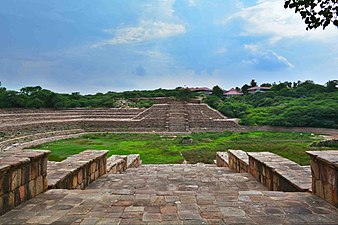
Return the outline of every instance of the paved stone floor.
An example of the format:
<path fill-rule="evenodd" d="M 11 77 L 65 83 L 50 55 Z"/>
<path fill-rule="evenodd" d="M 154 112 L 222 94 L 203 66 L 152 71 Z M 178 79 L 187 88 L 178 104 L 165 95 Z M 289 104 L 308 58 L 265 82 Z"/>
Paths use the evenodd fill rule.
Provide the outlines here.
<path fill-rule="evenodd" d="M 293 193 L 271 192 L 267 191 L 249 175 L 232 173 L 228 168 L 221 168 L 203 164 L 199 165 L 145 165 L 135 169 L 129 169 L 123 174 L 113 174 L 104 176 L 93 183 L 85 190 L 51 190 L 29 201 L 0 217 L 0 224 L 72 224 L 76 225 L 109 224 L 227 224 L 338 224 L 338 210 L 323 200 L 308 193 Z"/>

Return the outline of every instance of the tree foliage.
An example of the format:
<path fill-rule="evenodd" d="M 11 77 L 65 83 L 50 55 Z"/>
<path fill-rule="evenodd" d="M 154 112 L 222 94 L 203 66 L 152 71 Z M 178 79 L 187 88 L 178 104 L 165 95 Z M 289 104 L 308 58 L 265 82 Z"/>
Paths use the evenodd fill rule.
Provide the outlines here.
<path fill-rule="evenodd" d="M 283 82 L 273 85 L 271 91 L 266 93 L 246 94 L 242 96 L 227 98 L 223 100 L 214 96 L 205 99 L 205 103 L 218 110 L 226 116 L 232 118 L 240 118 L 242 124 L 247 125 L 262 125 L 285 126 L 300 126 L 319 127 L 338 128 L 338 95 L 337 80 L 327 82 L 325 86 L 313 83 L 313 81 L 297 82 L 295 86 L 293 82 Z"/>
<path fill-rule="evenodd" d="M 223 90 L 217 85 L 213 87 L 212 91 L 213 95 L 218 97 L 221 98 L 223 97 Z"/>
<path fill-rule="evenodd" d="M 307 26 L 307 30 L 315 29 L 322 26 L 324 30 L 328 25 L 332 23 L 338 27 L 338 0 L 285 0 L 284 8 L 294 9 L 296 13 L 299 13 Z"/>

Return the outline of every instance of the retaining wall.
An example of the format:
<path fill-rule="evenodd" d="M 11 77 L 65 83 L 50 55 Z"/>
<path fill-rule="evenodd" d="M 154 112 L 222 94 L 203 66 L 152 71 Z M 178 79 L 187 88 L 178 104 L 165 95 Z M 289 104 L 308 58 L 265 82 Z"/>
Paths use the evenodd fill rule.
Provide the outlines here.
<path fill-rule="evenodd" d="M 47 190 L 47 157 L 50 151 L 30 151 L 26 150 L 21 152 L 13 153 L 1 153 L 0 156 L 0 214 L 3 214 L 22 203 Z"/>
<path fill-rule="evenodd" d="M 300 192 L 306 192 L 311 190 L 311 170 L 307 167 L 303 167 L 292 161 L 269 152 L 247 152 L 249 159 L 249 168 L 248 170 L 251 175 L 255 177 L 255 179 L 267 187 L 268 190 L 273 191 Z"/>
<path fill-rule="evenodd" d="M 48 189 L 84 189 L 92 182 L 98 178 L 106 173 L 107 167 L 107 155 L 108 151 L 104 150 L 86 150 L 76 155 L 70 156 L 65 160 L 61 162 L 48 162 L 48 173 L 47 177 L 48 181 Z"/>
<path fill-rule="evenodd" d="M 312 192 L 316 195 L 332 204 L 336 207 L 338 207 L 338 151 L 332 151 L 308 151 L 307 153 L 311 158 L 312 185 Z"/>
<path fill-rule="evenodd" d="M 229 149 L 228 152 L 228 156 L 229 168 L 235 172 L 240 173 L 247 173 L 248 171 L 249 158 L 245 151 L 239 150 L 233 150 Z"/>

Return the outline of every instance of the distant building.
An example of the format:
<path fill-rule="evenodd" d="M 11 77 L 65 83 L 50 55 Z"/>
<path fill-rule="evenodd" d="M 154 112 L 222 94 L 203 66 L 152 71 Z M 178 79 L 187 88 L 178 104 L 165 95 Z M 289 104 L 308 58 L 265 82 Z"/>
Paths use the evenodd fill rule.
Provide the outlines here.
<path fill-rule="evenodd" d="M 210 88 L 204 87 L 196 87 L 192 88 L 188 88 L 190 91 L 200 93 L 207 95 L 211 95 L 212 94 L 212 90 Z"/>
<path fill-rule="evenodd" d="M 224 90 L 223 94 L 225 97 L 240 96 L 244 94 L 240 92 L 233 88 L 229 89 L 231 90 L 225 91 Z"/>
<path fill-rule="evenodd" d="M 272 87 L 268 87 L 254 86 L 256 87 L 252 87 L 248 89 L 248 93 L 252 94 L 260 92 L 266 92 L 270 90 L 271 88 Z"/>

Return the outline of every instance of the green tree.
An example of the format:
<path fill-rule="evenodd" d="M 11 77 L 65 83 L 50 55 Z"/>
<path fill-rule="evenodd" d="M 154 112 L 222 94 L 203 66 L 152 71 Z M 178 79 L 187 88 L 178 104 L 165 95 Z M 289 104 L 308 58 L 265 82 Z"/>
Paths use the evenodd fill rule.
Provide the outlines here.
<path fill-rule="evenodd" d="M 273 85 L 270 83 L 265 83 L 261 84 L 261 87 L 271 87 Z"/>
<path fill-rule="evenodd" d="M 256 87 L 257 85 L 257 83 L 253 78 L 250 83 L 251 87 Z"/>
<path fill-rule="evenodd" d="M 39 86 L 33 86 L 29 87 L 25 87 L 20 89 L 20 93 L 25 94 L 23 95 L 27 95 L 29 96 L 34 94 L 42 90 L 43 89 Z"/>
<path fill-rule="evenodd" d="M 194 93 L 188 89 L 186 88 L 182 88 L 178 90 L 176 97 L 177 100 L 180 100 L 185 101 L 193 98 L 194 97 Z"/>
<path fill-rule="evenodd" d="M 213 87 L 212 90 L 213 95 L 218 97 L 221 98 L 223 97 L 223 93 L 224 91 L 217 85 Z"/>
<path fill-rule="evenodd" d="M 338 80 L 331 80 L 333 81 L 328 81 L 326 84 L 326 89 L 329 91 L 334 91 L 338 90 L 337 86 L 338 84 Z"/>
<path fill-rule="evenodd" d="M 241 89 L 242 93 L 244 94 L 248 94 L 248 89 L 251 87 L 249 85 L 245 84 L 244 84 Z"/>
<path fill-rule="evenodd" d="M 286 0 L 285 3 L 284 8 L 294 9 L 296 13 L 299 13 L 307 26 L 307 30 L 315 29 L 322 26 L 324 30 L 331 22 L 338 27 L 338 0 Z"/>

